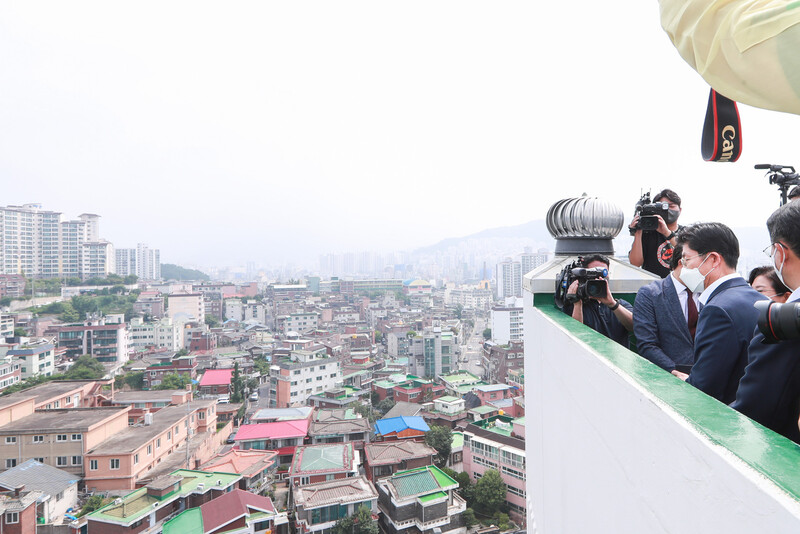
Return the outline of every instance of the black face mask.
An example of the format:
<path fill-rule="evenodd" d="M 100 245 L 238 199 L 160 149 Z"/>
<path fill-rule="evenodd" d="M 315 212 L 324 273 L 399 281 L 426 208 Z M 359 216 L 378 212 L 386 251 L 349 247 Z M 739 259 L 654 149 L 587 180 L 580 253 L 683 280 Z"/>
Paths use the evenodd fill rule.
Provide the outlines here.
<path fill-rule="evenodd" d="M 665 222 L 668 224 L 672 224 L 676 222 L 678 219 L 680 214 L 680 210 L 673 210 L 669 209 L 667 214 L 665 218 Z"/>

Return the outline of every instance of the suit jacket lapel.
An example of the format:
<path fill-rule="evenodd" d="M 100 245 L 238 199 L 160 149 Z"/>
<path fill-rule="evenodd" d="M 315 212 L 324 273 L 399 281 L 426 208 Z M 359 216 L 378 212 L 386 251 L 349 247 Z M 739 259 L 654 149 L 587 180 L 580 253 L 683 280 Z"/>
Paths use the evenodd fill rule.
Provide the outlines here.
<path fill-rule="evenodd" d="M 691 343 L 691 336 L 688 327 L 688 323 L 684 314 L 683 313 L 681 304 L 676 291 L 686 289 L 682 286 L 676 286 L 673 281 L 671 275 L 668 275 L 664 280 L 663 294 L 667 303 L 667 310 L 677 310 L 677 314 L 674 314 L 674 318 L 678 324 L 682 325 L 679 330 L 682 336 Z"/>

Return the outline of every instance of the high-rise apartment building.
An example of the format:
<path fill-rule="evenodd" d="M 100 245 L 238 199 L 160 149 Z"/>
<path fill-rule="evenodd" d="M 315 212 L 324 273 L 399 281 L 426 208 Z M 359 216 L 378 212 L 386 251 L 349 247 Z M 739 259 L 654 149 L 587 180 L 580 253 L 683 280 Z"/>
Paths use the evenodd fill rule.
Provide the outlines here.
<path fill-rule="evenodd" d="M 99 214 L 81 214 L 77 220 L 61 221 L 61 213 L 43 210 L 40 204 L 31 203 L 20 206 L 0 207 L 0 274 L 23 274 L 28 277 L 39 278 L 88 278 L 105 276 L 114 271 L 113 250 L 112 244 L 99 238 Z"/>
<path fill-rule="evenodd" d="M 532 252 L 532 248 L 526 247 L 524 252 L 520 255 L 521 275 L 523 276 L 540 266 L 545 264 L 547 262 L 549 255 L 547 249 L 540 249 L 535 253 Z"/>
<path fill-rule="evenodd" d="M 496 267 L 496 298 L 501 299 L 508 297 L 522 297 L 522 270 L 520 261 L 514 261 L 510 258 L 506 258 L 503 262 L 498 263 Z"/>
<path fill-rule="evenodd" d="M 150 249 L 146 244 L 139 243 L 136 248 L 117 249 L 116 254 L 116 273 L 122 276 L 135 275 L 141 280 L 161 280 L 160 249 Z"/>

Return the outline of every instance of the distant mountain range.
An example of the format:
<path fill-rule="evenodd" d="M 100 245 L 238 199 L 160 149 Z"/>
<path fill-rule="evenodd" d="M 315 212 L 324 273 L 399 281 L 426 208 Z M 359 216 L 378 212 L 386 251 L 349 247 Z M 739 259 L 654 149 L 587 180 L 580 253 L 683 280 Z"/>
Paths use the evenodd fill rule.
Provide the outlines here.
<path fill-rule="evenodd" d="M 522 246 L 531 246 L 535 252 L 538 248 L 554 249 L 555 241 L 549 233 L 544 220 L 534 220 L 518 225 L 492 228 L 462 237 L 446 238 L 432 245 L 416 249 L 414 253 L 422 255 L 450 251 L 454 249 L 471 248 L 479 244 L 484 248 L 490 248 L 498 251 L 505 250 L 504 254 L 517 254 L 523 252 Z M 769 243 L 768 233 L 765 226 L 761 227 L 737 227 L 732 229 L 739 239 L 742 260 L 749 264 L 760 264 L 769 261 L 761 252 Z M 624 227 L 614 242 L 616 255 L 625 255 L 629 249 L 633 238 L 628 235 L 627 229 Z"/>

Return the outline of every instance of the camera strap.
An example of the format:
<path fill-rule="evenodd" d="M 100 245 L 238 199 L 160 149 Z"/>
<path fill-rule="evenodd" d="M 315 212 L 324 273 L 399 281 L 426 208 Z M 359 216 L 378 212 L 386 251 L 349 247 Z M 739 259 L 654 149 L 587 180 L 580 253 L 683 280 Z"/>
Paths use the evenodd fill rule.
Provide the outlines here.
<path fill-rule="evenodd" d="M 705 161 L 724 162 L 736 162 L 740 156 L 742 145 L 741 127 L 737 103 L 711 89 L 709 97 L 703 130 L 701 145 L 702 156 Z"/>

